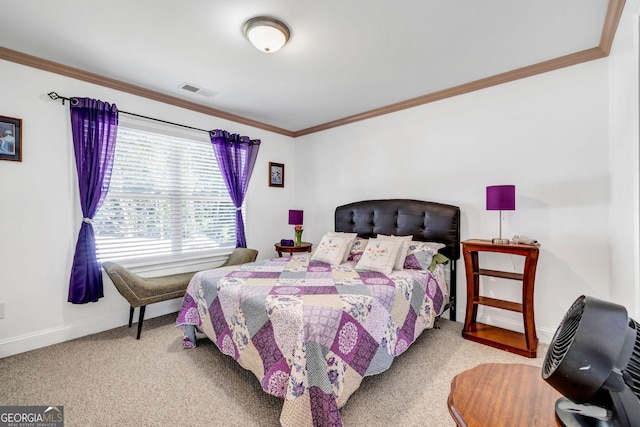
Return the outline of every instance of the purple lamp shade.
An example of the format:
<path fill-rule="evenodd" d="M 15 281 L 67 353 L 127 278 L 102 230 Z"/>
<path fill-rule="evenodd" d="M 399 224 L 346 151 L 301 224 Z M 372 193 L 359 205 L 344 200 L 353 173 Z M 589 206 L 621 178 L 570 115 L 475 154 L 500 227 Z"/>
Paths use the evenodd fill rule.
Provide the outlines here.
<path fill-rule="evenodd" d="M 486 210 L 515 210 L 515 185 L 500 185 L 496 186 L 486 186 Z"/>
<path fill-rule="evenodd" d="M 287 222 L 291 225 L 302 225 L 303 223 L 303 211 L 301 210 L 289 210 L 289 222 Z"/>

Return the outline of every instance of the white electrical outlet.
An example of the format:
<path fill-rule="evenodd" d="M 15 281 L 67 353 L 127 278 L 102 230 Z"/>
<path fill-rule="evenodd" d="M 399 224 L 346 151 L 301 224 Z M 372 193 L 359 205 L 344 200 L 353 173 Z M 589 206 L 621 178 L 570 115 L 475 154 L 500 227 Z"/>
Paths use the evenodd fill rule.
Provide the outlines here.
<path fill-rule="evenodd" d="M 2 319 L 4 318 L 5 308 L 5 304 L 4 302 L 0 302 L 0 319 Z"/>

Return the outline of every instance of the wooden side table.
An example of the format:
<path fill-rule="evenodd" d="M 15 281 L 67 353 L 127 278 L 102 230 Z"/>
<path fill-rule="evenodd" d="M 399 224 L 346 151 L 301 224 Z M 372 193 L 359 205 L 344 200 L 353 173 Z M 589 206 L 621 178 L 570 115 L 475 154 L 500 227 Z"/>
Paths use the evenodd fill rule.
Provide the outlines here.
<path fill-rule="evenodd" d="M 301 246 L 290 246 L 282 245 L 279 243 L 275 243 L 275 249 L 278 253 L 279 257 L 282 257 L 282 252 L 291 254 L 295 253 L 306 252 L 312 252 L 312 243 L 306 242 L 301 242 Z"/>
<path fill-rule="evenodd" d="M 551 427 L 561 426 L 555 415 L 555 402 L 562 396 L 541 378 L 541 368 L 522 364 L 481 364 L 454 377 L 451 383 L 451 389 L 448 399 L 448 409 L 458 427 Z"/>
<path fill-rule="evenodd" d="M 534 314 L 534 289 L 535 275 L 539 251 L 539 246 L 524 244 L 493 244 L 490 240 L 474 240 L 462 241 L 462 247 L 465 264 L 467 283 L 467 301 L 465 322 L 462 334 L 464 338 L 528 357 L 536 358 L 538 339 L 536 333 Z M 513 280 L 522 281 L 522 304 L 479 295 L 480 276 L 490 276 Z M 478 305 L 483 305 L 523 313 L 524 334 L 509 330 L 477 322 Z M 479 268 L 478 252 L 490 252 L 517 255 L 525 257 L 524 270 L 522 274 L 518 273 L 499 271 Z"/>

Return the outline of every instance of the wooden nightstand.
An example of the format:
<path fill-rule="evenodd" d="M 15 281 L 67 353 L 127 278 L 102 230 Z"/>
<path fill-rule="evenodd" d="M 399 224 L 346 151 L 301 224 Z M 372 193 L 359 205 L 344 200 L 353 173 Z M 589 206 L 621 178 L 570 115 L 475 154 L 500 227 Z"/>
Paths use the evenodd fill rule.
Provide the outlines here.
<path fill-rule="evenodd" d="M 465 322 L 462 334 L 464 338 L 528 357 L 536 358 L 538 339 L 536 333 L 534 315 L 534 289 L 535 275 L 539 251 L 539 246 L 524 244 L 495 244 L 487 240 L 466 240 L 462 245 L 467 281 L 467 301 Z M 523 313 L 524 334 L 517 332 L 481 323 L 476 322 L 478 304 Z M 479 295 L 480 276 L 490 276 L 522 282 L 522 303 L 507 301 Z M 525 260 L 523 274 L 517 273 L 483 269 L 479 267 L 478 252 L 490 252 L 523 256 Z"/>
<path fill-rule="evenodd" d="M 275 249 L 278 253 L 279 257 L 282 257 L 282 252 L 291 254 L 293 253 L 308 252 L 312 252 L 312 243 L 306 242 L 301 242 L 301 246 L 286 246 L 279 243 L 275 243 Z"/>

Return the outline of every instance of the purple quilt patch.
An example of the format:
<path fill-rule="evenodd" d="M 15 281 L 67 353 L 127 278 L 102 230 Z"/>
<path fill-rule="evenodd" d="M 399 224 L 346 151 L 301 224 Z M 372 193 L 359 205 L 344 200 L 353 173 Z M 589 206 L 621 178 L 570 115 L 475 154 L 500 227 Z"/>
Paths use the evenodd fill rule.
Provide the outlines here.
<path fill-rule="evenodd" d="M 304 294 L 308 295 L 321 294 L 325 295 L 338 294 L 338 292 L 335 286 L 307 286 L 303 288 Z"/>
<path fill-rule="evenodd" d="M 396 346 L 394 352 L 394 356 L 397 356 L 401 354 L 409 348 L 410 342 L 402 332 L 400 332 L 397 339 Z"/>
<path fill-rule="evenodd" d="M 316 261 L 310 261 L 307 267 L 307 271 L 316 272 L 330 272 L 331 270 L 331 265 L 329 264 Z"/>
<path fill-rule="evenodd" d="M 237 348 L 232 338 L 230 329 L 226 328 L 226 330 L 222 334 L 218 335 L 218 339 L 216 342 L 216 344 L 223 354 L 228 355 L 232 357 L 236 360 L 238 359 L 239 355 Z"/>
<path fill-rule="evenodd" d="M 276 286 L 271 289 L 270 294 L 271 295 L 299 295 L 303 294 L 303 288 L 298 286 Z"/>
<path fill-rule="evenodd" d="M 335 398 L 332 394 L 327 394 L 315 385 L 309 388 L 310 404 L 314 427 L 342 427 L 343 425 L 339 412 Z"/>
<path fill-rule="evenodd" d="M 310 270 L 307 270 L 306 278 L 309 279 L 325 279 L 329 281 L 332 280 L 332 274 L 331 270 L 313 271 L 315 270 L 308 269 Z"/>
<path fill-rule="evenodd" d="M 275 340 L 273 328 L 271 321 L 267 321 L 256 333 L 251 339 L 259 354 L 263 363 L 265 372 L 268 372 L 272 367 L 275 364 L 283 358 L 283 356 Z"/>
<path fill-rule="evenodd" d="M 363 252 L 353 252 L 349 254 L 348 261 L 353 261 L 357 263 L 361 258 L 363 254 Z"/>
<path fill-rule="evenodd" d="M 404 267 L 406 269 L 423 270 L 422 266 L 416 257 L 412 253 L 405 258 Z"/>
<path fill-rule="evenodd" d="M 343 313 L 331 350 L 342 358 L 347 364 L 353 357 L 360 338 L 362 329 L 358 322 L 349 315 L 345 313 Z"/>
<path fill-rule="evenodd" d="M 417 317 L 417 315 L 414 310 L 412 306 L 409 306 L 409 309 L 403 325 L 401 329 L 410 340 L 410 342 L 413 342 L 414 338 L 415 325 Z"/>
<path fill-rule="evenodd" d="M 316 342 L 328 348 L 332 345 L 342 316 L 342 311 L 336 308 L 319 306 L 303 306 L 303 317 L 305 328 L 305 340 Z"/>
<path fill-rule="evenodd" d="M 283 357 L 269 368 L 266 372 L 262 382 L 262 386 L 265 391 L 277 397 L 284 399 L 286 396 L 290 375 L 290 368 Z"/>
<path fill-rule="evenodd" d="M 380 345 L 364 328 L 355 353 L 349 364 L 352 368 L 362 376 L 364 376 L 368 368 Z"/>
<path fill-rule="evenodd" d="M 361 375 L 364 375 L 376 351 L 379 344 L 371 336 L 355 319 L 346 313 L 343 313 L 331 350 Z"/>
<path fill-rule="evenodd" d="M 394 286 L 392 280 L 382 273 L 369 271 L 359 271 L 358 273 L 361 279 L 365 284 L 370 285 L 379 285 Z"/>
<path fill-rule="evenodd" d="M 189 293 L 186 293 L 184 297 L 178 317 L 176 321 L 176 325 L 201 325 L 201 320 L 198 313 L 197 304 L 193 298 Z"/>
<path fill-rule="evenodd" d="M 437 313 L 439 312 L 443 305 L 444 301 L 444 296 L 437 282 L 430 273 L 427 280 L 426 292 L 433 302 L 433 306 Z"/>
<path fill-rule="evenodd" d="M 188 349 L 196 348 L 196 343 L 192 342 L 192 340 L 187 337 L 184 337 L 183 340 L 183 348 Z"/>
<path fill-rule="evenodd" d="M 414 340 L 415 325 L 417 317 L 417 315 L 414 310 L 413 307 L 409 306 L 409 309 L 403 325 L 400 331 L 399 330 L 398 342 L 396 346 L 395 353 L 396 356 L 400 354 L 405 351 L 408 347 Z"/>
<path fill-rule="evenodd" d="M 215 298 L 211 304 L 209 308 L 210 317 L 211 323 L 213 327 L 217 337 L 220 337 L 223 333 L 228 327 L 224 316 L 224 312 L 221 307 L 219 298 Z"/>

